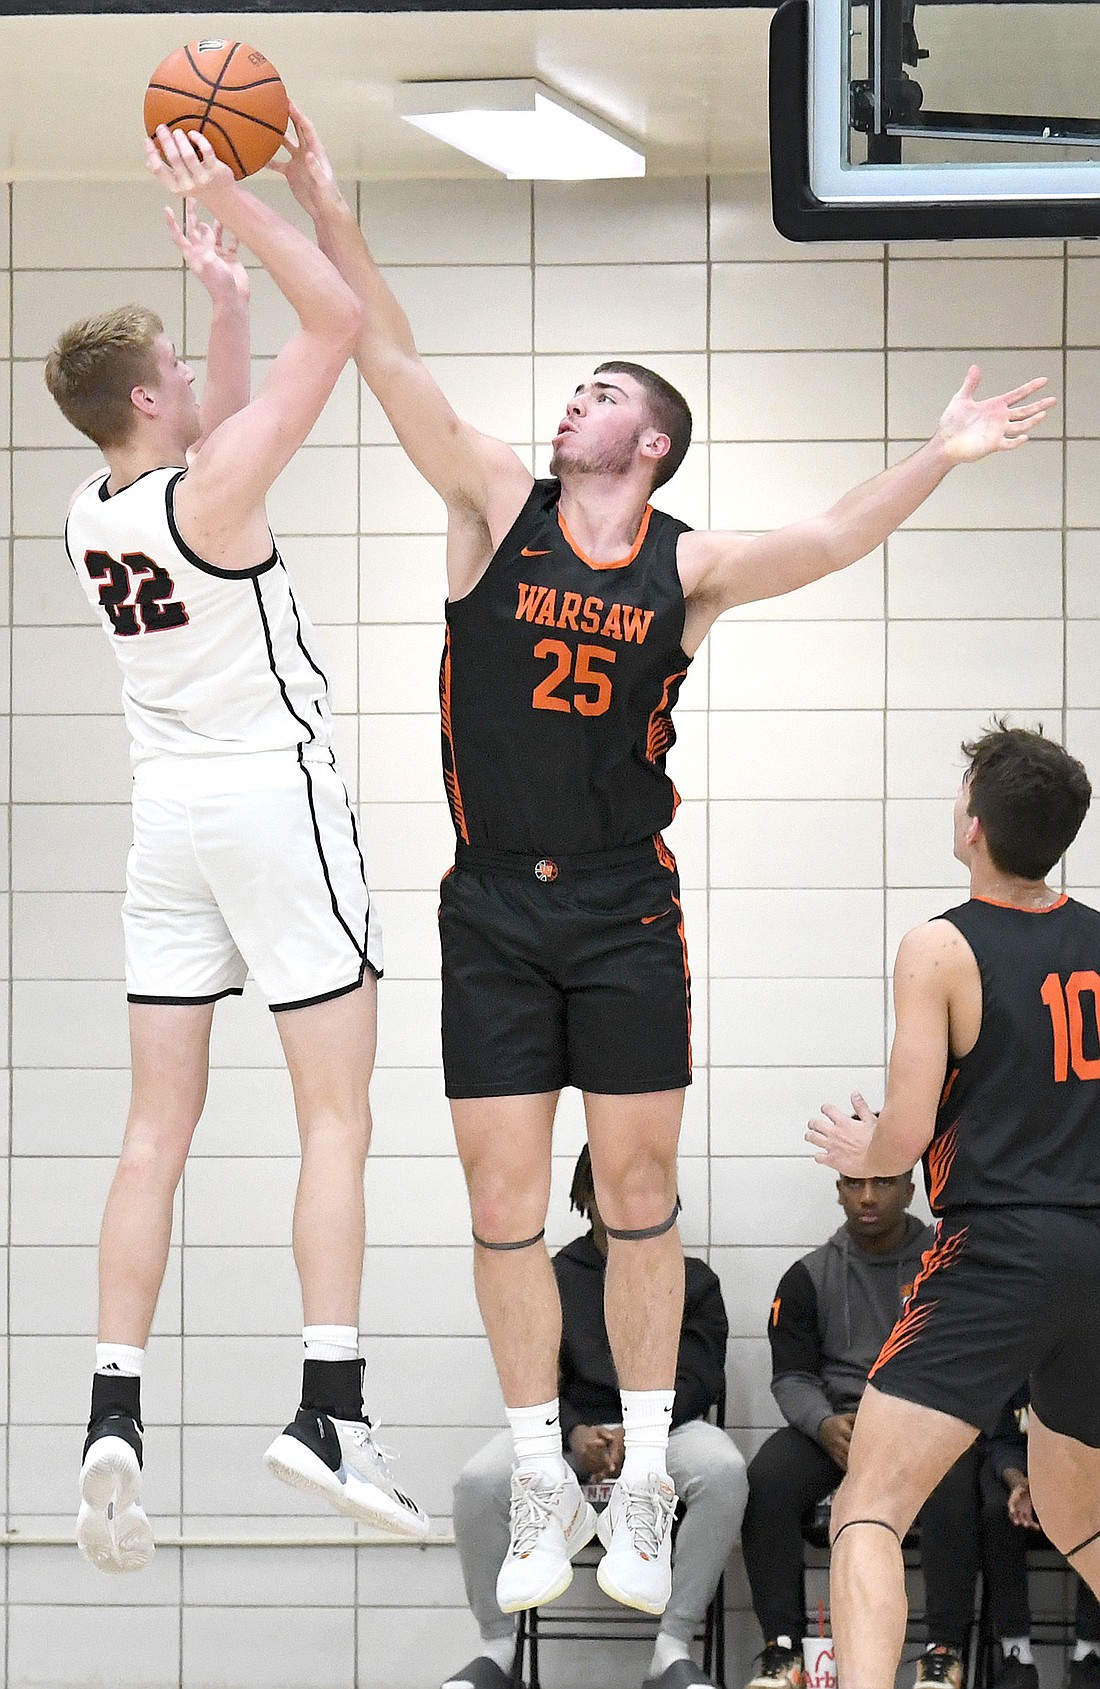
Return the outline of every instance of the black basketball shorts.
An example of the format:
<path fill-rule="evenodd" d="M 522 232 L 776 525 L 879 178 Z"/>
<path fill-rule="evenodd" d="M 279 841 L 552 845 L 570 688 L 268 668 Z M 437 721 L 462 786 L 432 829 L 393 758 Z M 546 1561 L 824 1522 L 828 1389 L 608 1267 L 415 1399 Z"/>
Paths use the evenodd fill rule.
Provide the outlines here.
<path fill-rule="evenodd" d="M 690 1083 L 690 983 L 676 863 L 659 837 L 619 850 L 577 857 L 495 854 L 464 848 L 441 886 L 440 927 L 443 968 L 443 1053 L 447 1096 L 458 1099 L 545 1093 L 570 1085 L 595 1093 L 625 1095 L 679 1089 Z"/>
<path fill-rule="evenodd" d="M 1025 1379 L 1030 1381 L 1030 1399 L 1046 1427 L 1100 1449 L 1100 1210 L 1008 1207 L 973 1208 L 956 1210 L 939 1222 L 935 1244 L 925 1255 L 911 1298 L 868 1377 L 878 1390 L 943 1412 L 991 1434 L 1005 1403 Z"/>

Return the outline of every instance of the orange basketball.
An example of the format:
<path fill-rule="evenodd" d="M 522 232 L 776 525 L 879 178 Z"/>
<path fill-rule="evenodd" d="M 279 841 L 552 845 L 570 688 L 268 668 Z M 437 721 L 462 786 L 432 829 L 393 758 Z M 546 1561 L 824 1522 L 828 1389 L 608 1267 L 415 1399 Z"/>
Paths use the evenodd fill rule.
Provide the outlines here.
<path fill-rule="evenodd" d="M 144 124 L 150 138 L 160 124 L 201 133 L 239 180 L 258 171 L 273 157 L 286 131 L 289 115 L 287 94 L 277 71 L 262 53 L 245 43 L 208 38 L 192 42 L 168 56 L 153 73 L 144 100 Z"/>

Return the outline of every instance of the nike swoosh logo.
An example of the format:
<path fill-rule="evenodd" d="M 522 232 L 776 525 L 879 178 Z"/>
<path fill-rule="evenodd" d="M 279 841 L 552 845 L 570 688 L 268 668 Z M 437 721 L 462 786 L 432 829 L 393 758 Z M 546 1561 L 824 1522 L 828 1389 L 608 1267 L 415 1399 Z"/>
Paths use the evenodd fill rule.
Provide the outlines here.
<path fill-rule="evenodd" d="M 549 549 L 543 550 L 533 550 L 524 546 L 520 554 L 525 557 L 533 557 L 545 555 L 550 555 Z"/>
<path fill-rule="evenodd" d="M 647 916 L 641 918 L 641 924 L 650 924 L 660 919 L 671 912 L 671 908 L 668 908 L 656 914 Z"/>

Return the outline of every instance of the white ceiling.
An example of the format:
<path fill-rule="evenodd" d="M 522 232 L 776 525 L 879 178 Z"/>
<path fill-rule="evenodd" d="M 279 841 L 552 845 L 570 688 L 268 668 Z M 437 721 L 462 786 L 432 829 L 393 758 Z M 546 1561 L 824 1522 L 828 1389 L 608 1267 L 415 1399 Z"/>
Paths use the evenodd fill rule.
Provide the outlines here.
<path fill-rule="evenodd" d="M 201 34 L 248 40 L 274 62 L 294 98 L 318 123 L 340 175 L 363 178 L 481 176 L 493 173 L 417 130 L 393 113 L 394 87 L 403 80 L 466 79 L 537 76 L 643 141 L 651 175 L 760 171 L 767 169 L 767 10 L 709 9 L 699 11 L 348 14 L 48 17 L 0 18 L 0 179 L 69 178 L 108 180 L 142 176 L 142 100 L 150 73 L 169 52 Z"/>

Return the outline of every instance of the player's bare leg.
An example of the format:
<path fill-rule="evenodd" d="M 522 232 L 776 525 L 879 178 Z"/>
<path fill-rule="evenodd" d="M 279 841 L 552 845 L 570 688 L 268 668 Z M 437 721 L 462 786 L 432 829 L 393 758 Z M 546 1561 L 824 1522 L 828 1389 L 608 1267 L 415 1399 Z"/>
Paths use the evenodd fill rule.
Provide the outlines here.
<path fill-rule="evenodd" d="M 677 1200 L 677 1153 L 685 1094 L 682 1090 L 621 1097 L 586 1094 L 585 1103 L 596 1198 L 609 1235 L 605 1299 L 606 1324 L 621 1388 L 628 1391 L 674 1390 L 683 1306 L 684 1284 L 683 1254 L 677 1224 L 657 1232 L 675 1211 Z M 647 1238 L 621 1239 L 614 1234 L 621 1231 L 658 1233 Z"/>
<path fill-rule="evenodd" d="M 599 1527 L 607 1552 L 597 1571 L 599 1583 L 613 1598 L 647 1612 L 662 1613 L 671 1593 L 671 1533 L 677 1498 L 664 1461 L 673 1403 L 684 1294 L 684 1263 L 678 1228 L 676 1157 L 685 1091 L 678 1090 L 629 1096 L 584 1094 L 595 1192 L 609 1240 L 605 1293 L 606 1324 L 623 1398 L 626 1449 L 623 1468 Z"/>
<path fill-rule="evenodd" d="M 294 1212 L 293 1245 L 301 1285 L 305 1327 L 334 1338 L 347 1336 L 351 1352 L 344 1358 L 305 1359 L 302 1403 L 295 1418 L 265 1452 L 265 1465 L 280 1480 L 323 1498 L 338 1511 L 360 1521 L 413 1538 L 426 1536 L 431 1522 L 411 1498 L 396 1486 L 362 1407 L 362 1364 L 358 1357 L 358 1318 L 365 1238 L 363 1180 L 371 1132 L 369 1089 L 376 1045 L 377 993 L 375 977 L 368 972 L 360 988 L 329 1001 L 275 1015 L 291 1078 L 301 1147 L 301 1165 Z"/>
<path fill-rule="evenodd" d="M 572 1580 L 571 1558 L 595 1533 L 595 1515 L 563 1457 L 557 1395 L 561 1316 L 558 1289 L 542 1235 L 549 1200 L 552 1132 L 557 1092 L 498 1098 L 451 1100 L 455 1134 L 469 1190 L 474 1247 L 474 1275 L 479 1304 L 495 1360 L 513 1435 L 516 1464 L 512 1479 L 509 1548 L 499 1572 L 496 1592 L 501 1611 L 510 1612 L 540 1605 L 561 1595 Z"/>
<path fill-rule="evenodd" d="M 365 1231 L 363 1180 L 371 1133 L 369 1090 L 376 1046 L 377 982 L 369 971 L 359 989 L 325 1003 L 276 1014 L 275 1019 L 291 1076 L 301 1148 L 301 1163 L 293 1220 L 294 1255 L 302 1290 L 305 1325 L 358 1326 Z"/>
<path fill-rule="evenodd" d="M 81 1502 L 76 1539 L 86 1559 L 103 1571 L 121 1572 L 141 1569 L 154 1554 L 152 1534 L 139 1498 L 143 1452 L 140 1389 L 141 1362 L 166 1267 L 171 1237 L 174 1197 L 206 1095 L 209 1041 L 213 1005 L 184 1006 L 132 1004 L 129 1011 L 132 1073 L 131 1100 L 121 1154 L 104 1211 L 100 1242 L 99 1354 L 80 1481 Z"/>
<path fill-rule="evenodd" d="M 1100 1450 L 1049 1429 L 1031 1406 L 1028 1419 L 1028 1476 L 1035 1508 L 1047 1537 L 1066 1557 L 1095 1594 L 1100 1595 Z"/>
<path fill-rule="evenodd" d="M 513 1409 L 547 1402 L 556 1397 L 561 1326 L 560 1300 L 549 1256 L 542 1238 L 524 1248 L 483 1247 L 513 1244 L 537 1237 L 545 1224 L 550 1188 L 552 1131 L 558 1092 L 523 1096 L 452 1100 L 451 1107 L 457 1144 L 467 1182 L 474 1238 L 474 1277 L 478 1300 L 506 1404 Z"/>
<path fill-rule="evenodd" d="M 174 1197 L 206 1095 L 209 1041 L 214 1005 L 178 1006 L 131 1004 L 129 1008 L 132 1083 L 130 1105 L 121 1153 L 106 1204 L 101 1228 L 99 1262 L 99 1341 L 145 1348 L 167 1262 L 172 1226 Z"/>
<path fill-rule="evenodd" d="M 853 1434 L 847 1474 L 837 1493 L 832 1506 L 831 1609 L 840 1689 L 892 1689 L 906 1634 L 907 1605 L 901 1542 L 928 1496 L 978 1434 L 974 1428 L 941 1412 L 882 1393 L 869 1384 L 862 1398 Z"/>

